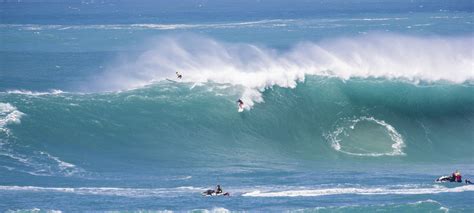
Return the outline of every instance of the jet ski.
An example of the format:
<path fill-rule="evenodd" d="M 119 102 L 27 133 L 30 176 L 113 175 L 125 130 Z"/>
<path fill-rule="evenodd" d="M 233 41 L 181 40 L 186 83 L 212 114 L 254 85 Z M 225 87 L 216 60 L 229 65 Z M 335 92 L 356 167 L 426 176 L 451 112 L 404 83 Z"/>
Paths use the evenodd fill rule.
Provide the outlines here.
<path fill-rule="evenodd" d="M 208 190 L 207 190 L 203 192 L 202 193 L 203 196 L 230 196 L 230 193 L 228 192 L 216 193 L 216 191 L 211 189 L 210 189 Z"/>
<path fill-rule="evenodd" d="M 454 182 L 455 182 L 452 176 L 442 176 L 438 178 L 434 181 L 438 183 Z"/>

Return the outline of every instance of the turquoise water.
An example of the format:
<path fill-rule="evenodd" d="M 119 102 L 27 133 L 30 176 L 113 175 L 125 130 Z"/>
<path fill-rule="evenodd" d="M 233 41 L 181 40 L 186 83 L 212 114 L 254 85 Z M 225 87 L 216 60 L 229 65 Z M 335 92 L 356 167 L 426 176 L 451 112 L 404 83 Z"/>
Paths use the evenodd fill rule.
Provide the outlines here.
<path fill-rule="evenodd" d="M 0 210 L 18 212 L 79 211 L 162 211 L 225 212 L 229 211 L 298 212 L 473 212 L 474 185 L 433 182 L 440 176 L 459 170 L 467 180 L 474 176 L 474 101 L 473 4 L 469 1 L 362 1 L 357 4 L 344 1 L 327 2 L 243 1 L 239 4 L 229 1 L 138 2 L 86 1 L 69 3 L 28 1 L 21 3 L 0 3 L 1 20 L 0 33 Z M 200 193 L 220 183 L 231 197 L 203 197 Z M 239 98 L 245 102 L 244 112 L 238 113 L 236 103 Z M 175 72 L 182 73 L 183 79 L 176 79 Z"/>

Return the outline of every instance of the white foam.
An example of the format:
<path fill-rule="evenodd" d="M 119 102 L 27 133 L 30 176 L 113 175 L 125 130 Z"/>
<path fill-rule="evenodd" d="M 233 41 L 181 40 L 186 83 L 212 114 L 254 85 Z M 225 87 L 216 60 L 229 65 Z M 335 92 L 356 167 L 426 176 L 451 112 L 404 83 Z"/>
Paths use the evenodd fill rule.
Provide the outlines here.
<path fill-rule="evenodd" d="M 107 187 L 79 187 L 75 188 L 69 187 L 49 187 L 27 186 L 0 186 L 0 190 L 7 191 L 16 191 L 39 192 L 53 192 L 68 193 L 84 195 L 99 195 L 112 196 L 135 197 L 173 197 L 187 195 L 190 193 L 199 193 L 205 190 L 205 188 L 195 187 L 190 187 L 164 188 L 129 188 Z"/>
<path fill-rule="evenodd" d="M 349 20 L 356 21 L 380 21 L 397 20 L 405 20 L 409 18 L 403 17 L 394 17 L 392 18 L 365 18 L 351 19 Z"/>
<path fill-rule="evenodd" d="M 427 194 L 454 193 L 469 192 L 474 191 L 474 185 L 461 185 L 458 187 L 450 188 L 438 185 L 413 185 L 403 186 L 395 185 L 393 186 L 376 186 L 372 187 L 356 186 L 325 188 L 314 188 L 296 187 L 293 189 L 286 187 L 282 190 L 276 190 L 273 188 L 256 190 L 249 192 L 243 192 L 241 196 L 254 197 L 303 197 L 337 195 L 351 194 L 364 195 L 412 195 Z M 0 190 L 5 191 L 49 192 L 68 193 L 83 195 L 97 195 L 112 196 L 135 197 L 174 197 L 185 196 L 194 193 L 198 194 L 206 188 L 187 186 L 172 188 L 131 188 L 109 187 L 50 187 L 28 186 L 0 186 Z M 235 189 L 234 192 L 244 190 Z M 240 193 L 234 193 L 235 196 Z"/>
<path fill-rule="evenodd" d="M 403 151 L 405 144 L 402 137 L 400 133 L 398 133 L 394 127 L 382 120 L 378 120 L 372 117 L 367 117 L 363 116 L 363 117 L 349 121 L 350 125 L 348 127 L 344 126 L 339 127 L 332 133 L 328 134 L 327 138 L 331 143 L 331 145 L 335 150 L 346 154 L 358 156 L 370 156 L 374 157 L 385 156 L 393 156 L 406 155 Z M 340 135 L 346 131 L 346 128 L 354 129 L 355 125 L 361 121 L 368 121 L 373 122 L 382 126 L 385 128 L 389 136 L 393 142 L 392 146 L 392 151 L 384 153 L 360 153 L 350 152 L 343 149 L 340 143 L 341 141 L 339 138 Z"/>
<path fill-rule="evenodd" d="M 15 107 L 9 103 L 1 103 L 0 101 L 0 132 L 5 132 L 8 136 L 10 133 L 9 129 L 6 126 L 10 124 L 17 124 L 21 123 L 21 118 L 24 114 Z"/>
<path fill-rule="evenodd" d="M 26 90 L 10 90 L 5 93 L 12 94 L 16 94 L 29 95 L 34 96 L 51 95 L 55 95 L 64 93 L 63 91 L 55 89 L 54 89 L 47 92 L 32 91 Z"/>
<path fill-rule="evenodd" d="M 227 209 L 220 207 L 216 207 L 210 210 L 204 209 L 195 209 L 190 212 L 195 212 L 212 213 L 230 213 L 231 211 Z"/>
<path fill-rule="evenodd" d="M 295 21 L 292 19 L 266 19 L 257 21 L 237 22 L 212 23 L 194 24 L 165 24 L 153 23 L 131 24 L 115 24 L 93 25 L 49 25 L 27 24 L 0 24 L 0 28 L 17 28 L 23 30 L 31 31 L 52 30 L 172 30 L 195 29 L 211 29 L 234 28 L 271 26 L 272 27 L 285 27 L 287 23 Z"/>
<path fill-rule="evenodd" d="M 15 212 L 22 213 L 26 212 L 35 213 L 39 213 L 43 212 L 50 213 L 60 213 L 63 211 L 59 210 L 42 210 L 38 208 L 34 208 L 30 209 L 25 209 L 9 210 L 5 211 L 8 213 L 17 213 Z"/>
<path fill-rule="evenodd" d="M 150 49 L 137 57 L 131 57 L 108 67 L 107 71 L 99 77 L 94 86 L 98 89 L 114 91 L 141 87 L 157 81 L 175 77 L 175 71 L 183 74 L 182 82 L 199 83 L 213 82 L 217 83 L 243 86 L 242 98 L 249 110 L 255 103 L 263 102 L 261 91 L 274 86 L 293 88 L 308 75 L 336 77 L 346 80 L 354 77 L 365 78 L 401 79 L 413 82 L 436 82 L 440 81 L 460 84 L 474 81 L 474 63 L 472 50 L 474 45 L 474 37 L 416 37 L 393 34 L 372 33 L 368 35 L 352 38 L 342 38 L 322 41 L 317 43 L 307 42 L 300 43 L 289 50 L 282 52 L 252 44 L 231 44 L 197 36 L 185 36 L 162 37 L 153 42 L 149 42 Z"/>
<path fill-rule="evenodd" d="M 391 194 L 402 195 L 411 195 L 428 194 L 451 193 L 457 193 L 461 192 L 474 191 L 474 185 L 464 185 L 457 187 L 453 188 L 449 188 L 441 186 L 434 185 L 431 187 L 416 187 L 410 188 L 404 187 L 400 188 L 384 187 L 358 187 L 336 188 L 309 189 L 297 190 L 271 191 L 262 191 L 258 190 L 242 194 L 242 196 L 257 197 L 307 197 L 316 196 L 339 195 L 347 194 L 370 195 L 387 195 Z"/>

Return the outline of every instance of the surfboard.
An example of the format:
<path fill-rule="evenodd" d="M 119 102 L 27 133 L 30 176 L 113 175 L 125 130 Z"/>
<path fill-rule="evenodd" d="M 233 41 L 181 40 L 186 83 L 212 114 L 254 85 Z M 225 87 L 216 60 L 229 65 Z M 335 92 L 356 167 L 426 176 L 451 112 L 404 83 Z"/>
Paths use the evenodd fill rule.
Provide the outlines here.
<path fill-rule="evenodd" d="M 166 80 L 167 80 L 174 83 L 178 83 L 179 82 L 166 78 Z"/>
<path fill-rule="evenodd" d="M 243 107 L 239 107 L 238 110 L 238 112 L 243 112 L 244 110 L 244 108 Z"/>

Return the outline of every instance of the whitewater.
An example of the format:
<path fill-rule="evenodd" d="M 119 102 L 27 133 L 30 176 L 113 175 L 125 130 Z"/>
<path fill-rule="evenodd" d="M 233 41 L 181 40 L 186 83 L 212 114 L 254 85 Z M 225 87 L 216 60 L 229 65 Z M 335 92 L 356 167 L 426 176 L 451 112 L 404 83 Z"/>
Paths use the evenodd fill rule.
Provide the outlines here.
<path fill-rule="evenodd" d="M 269 212 L 370 212 L 374 211 L 413 212 L 472 212 L 474 208 L 471 202 L 474 191 L 473 185 L 461 183 L 435 183 L 436 178 L 460 170 L 464 179 L 474 180 L 474 41 L 472 3 L 465 1 L 404 1 L 391 4 L 387 1 L 362 1 L 358 4 L 294 2 L 276 1 L 272 3 L 244 1 L 238 6 L 226 1 L 213 1 L 172 3 L 161 1 L 144 4 L 108 2 L 57 3 L 28 1 L 21 3 L 1 3 L 0 44 L 0 201 L 0 211 L 15 212 L 110 211 L 202 212 L 260 211 Z M 201 192 L 214 188 L 219 183 L 230 197 L 202 197 Z M 238 113 L 238 99 L 243 100 L 245 110 Z M 176 79 L 176 72 L 182 74 L 182 79 Z"/>

